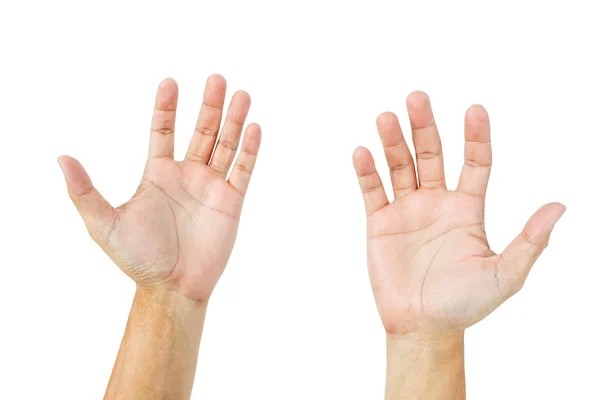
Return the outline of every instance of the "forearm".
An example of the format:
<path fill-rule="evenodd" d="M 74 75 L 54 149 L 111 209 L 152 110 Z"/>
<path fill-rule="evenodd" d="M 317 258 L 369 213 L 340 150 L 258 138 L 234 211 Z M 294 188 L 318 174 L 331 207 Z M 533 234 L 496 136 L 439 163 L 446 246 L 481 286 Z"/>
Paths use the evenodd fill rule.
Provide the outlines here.
<path fill-rule="evenodd" d="M 174 291 L 160 291 L 137 288 L 125 332 L 105 396 L 106 399 L 188 399 L 191 393 L 195 372 L 200 341 L 206 309 L 206 303 L 192 300 Z"/>
<path fill-rule="evenodd" d="M 464 336 L 462 332 L 443 335 L 431 335 L 416 333 L 410 333 L 402 335 L 387 333 L 387 355 L 386 400 L 410 400 L 414 399 L 431 400 L 462 400 L 466 399 L 465 388 L 464 361 Z"/>

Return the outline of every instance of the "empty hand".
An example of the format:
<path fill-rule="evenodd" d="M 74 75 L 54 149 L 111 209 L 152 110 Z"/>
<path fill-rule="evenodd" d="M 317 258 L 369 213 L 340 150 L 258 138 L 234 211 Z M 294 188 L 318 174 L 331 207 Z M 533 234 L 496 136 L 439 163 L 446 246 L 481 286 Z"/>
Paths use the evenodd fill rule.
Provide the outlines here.
<path fill-rule="evenodd" d="M 250 96 L 242 90 L 234 94 L 224 122 L 221 128 L 226 84 L 224 78 L 214 74 L 207 81 L 199 116 L 188 151 L 183 161 L 174 161 L 174 132 L 178 93 L 176 82 L 168 78 L 160 84 L 157 94 L 150 136 L 149 154 L 141 182 L 134 196 L 123 205 L 113 208 L 94 187 L 89 177 L 79 162 L 68 156 L 59 157 L 59 162 L 65 176 L 70 197 L 80 213 L 91 236 L 123 271 L 136 281 L 139 286 L 174 289 L 195 300 L 207 300 L 225 267 L 234 244 L 243 202 L 260 145 L 261 131 L 259 125 L 251 124 L 246 129 L 236 161 L 228 178 L 242 135 L 242 131 L 250 105 Z"/>
<path fill-rule="evenodd" d="M 477 104 L 468 109 L 465 120 L 465 161 L 457 189 L 453 192 L 446 187 L 441 143 L 428 96 L 420 91 L 408 96 L 407 104 L 416 156 L 416 167 L 396 116 L 385 112 L 376 121 L 389 168 L 395 199 L 389 202 L 374 164 L 373 158 L 367 149 L 359 148 L 354 152 L 353 161 L 364 198 L 367 217 L 369 274 L 378 308 L 386 330 L 391 333 L 430 332 L 461 330 L 479 321 L 521 288 L 530 269 L 547 244 L 554 225 L 566 209 L 560 203 L 550 203 L 539 209 L 529 220 L 522 231 L 502 253 L 497 254 L 490 249 L 484 227 L 484 201 L 492 160 L 489 117 L 485 109 Z"/>

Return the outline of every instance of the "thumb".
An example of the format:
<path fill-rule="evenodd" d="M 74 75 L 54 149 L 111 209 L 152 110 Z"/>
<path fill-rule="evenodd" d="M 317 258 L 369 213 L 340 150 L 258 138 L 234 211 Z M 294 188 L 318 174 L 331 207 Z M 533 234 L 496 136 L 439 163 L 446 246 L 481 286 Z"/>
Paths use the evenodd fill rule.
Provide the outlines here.
<path fill-rule="evenodd" d="M 114 209 L 102 196 L 94 187 L 89 176 L 79 161 L 69 156 L 62 156 L 57 159 L 66 181 L 69 195 L 83 219 L 90 235 L 97 243 L 107 242 L 117 220 L 117 215 Z"/>
<path fill-rule="evenodd" d="M 513 294 L 517 292 L 522 287 L 527 276 L 533 265 L 542 252 L 547 246 L 549 241 L 550 235 L 556 223 L 567 209 L 562 203 L 550 203 L 541 207 L 528 221 L 523 230 L 508 246 L 499 258 L 503 261 L 499 266 L 502 271 L 498 271 L 505 276 L 509 291 Z"/>

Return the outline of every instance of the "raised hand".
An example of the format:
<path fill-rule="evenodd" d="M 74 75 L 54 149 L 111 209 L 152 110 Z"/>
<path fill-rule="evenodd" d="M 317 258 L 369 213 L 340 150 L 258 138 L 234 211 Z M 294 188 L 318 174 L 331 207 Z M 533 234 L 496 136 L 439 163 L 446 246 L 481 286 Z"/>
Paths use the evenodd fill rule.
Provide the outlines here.
<path fill-rule="evenodd" d="M 516 239 L 500 254 L 493 253 L 487 241 L 484 226 L 484 199 L 492 162 L 489 118 L 485 109 L 478 105 L 468 108 L 465 119 L 465 160 L 458 187 L 454 192 L 446 188 L 441 144 L 428 96 L 421 92 L 414 92 L 406 99 L 416 156 L 416 168 L 396 116 L 391 113 L 381 114 L 376 122 L 390 171 L 395 200 L 389 202 L 369 151 L 363 147 L 355 150 L 353 161 L 363 195 L 367 216 L 368 267 L 375 298 L 384 326 L 389 333 L 400 334 L 415 332 L 428 333 L 460 331 L 482 319 L 521 288 L 530 269 L 547 244 L 554 225 L 566 209 L 561 203 L 550 203 L 542 207 L 532 216 Z"/>
<path fill-rule="evenodd" d="M 260 145 L 261 131 L 257 124 L 250 124 L 243 135 L 242 146 L 229 177 L 227 176 L 234 160 L 250 105 L 250 96 L 242 90 L 234 94 L 222 127 L 221 123 L 227 82 L 218 74 L 208 78 L 198 119 L 188 151 L 183 161 L 174 161 L 174 131 L 178 92 L 177 84 L 171 79 L 165 80 L 159 85 L 151 127 L 149 153 L 142 180 L 134 196 L 123 205 L 113 208 L 94 187 L 89 177 L 79 162 L 68 156 L 59 157 L 59 162 L 66 180 L 70 197 L 80 213 L 91 236 L 121 269 L 141 287 L 173 289 L 194 300 L 208 300 L 227 263 L 235 241 L 243 202 Z"/>

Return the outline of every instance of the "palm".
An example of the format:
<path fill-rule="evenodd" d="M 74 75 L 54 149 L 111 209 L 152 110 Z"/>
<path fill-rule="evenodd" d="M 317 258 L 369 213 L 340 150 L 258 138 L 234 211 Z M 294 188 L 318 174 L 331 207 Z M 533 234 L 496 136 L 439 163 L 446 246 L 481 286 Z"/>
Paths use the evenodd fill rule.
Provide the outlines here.
<path fill-rule="evenodd" d="M 196 294 L 205 297 L 214 286 L 226 264 L 234 244 L 243 198 L 213 169 L 203 164 L 177 162 L 167 159 L 156 159 L 149 162 L 142 182 L 135 196 L 120 208 L 119 221 L 106 248 L 117 263 L 125 272 L 145 283 L 161 282 L 167 279 L 178 283 L 182 281 L 195 289 Z M 124 238 L 138 238 L 128 241 Z M 147 243 L 154 244 L 150 248 Z"/>
<path fill-rule="evenodd" d="M 110 212 L 112 216 L 89 218 L 85 221 L 95 239 L 120 268 L 140 285 L 174 288 L 195 299 L 208 299 L 225 267 L 234 245 L 245 192 L 258 148 L 260 131 L 256 125 L 251 125 L 245 135 L 244 146 L 229 180 L 225 178 L 240 138 L 242 125 L 248 110 L 249 100 L 245 94 L 239 93 L 234 96 L 219 142 L 212 152 L 222 116 L 210 115 L 224 100 L 224 82 L 218 77 L 209 78 L 205 94 L 205 102 L 201 111 L 195 135 L 185 160 L 181 162 L 173 161 L 169 134 L 172 138 L 177 87 L 166 81 L 166 88 L 162 84 L 158 94 L 149 157 L 141 183 L 132 199 Z M 111 224 L 104 223 L 98 228 L 100 219 L 111 219 Z"/>
<path fill-rule="evenodd" d="M 395 200 L 389 204 L 370 155 L 365 149 L 358 149 L 355 155 L 355 165 L 365 197 L 368 217 L 367 227 L 369 272 L 377 305 L 386 329 L 394 333 L 439 331 L 465 328 L 482 319 L 519 288 L 526 272 L 543 248 L 551 226 L 543 226 L 538 235 L 532 227 L 541 218 L 539 214 L 528 224 L 530 233 L 524 232 L 501 257 L 489 249 L 484 227 L 484 197 L 491 159 L 487 114 L 479 107 L 472 108 L 467 116 L 467 130 L 466 165 L 457 191 L 446 191 L 440 145 L 427 98 L 418 92 L 408 99 L 417 157 L 420 186 L 418 189 L 413 161 L 395 116 L 383 114 L 377 122 L 391 171 Z M 562 212 L 562 206 L 551 205 L 542 213 L 553 218 Z M 516 273 L 514 267 L 520 267 L 521 271 Z"/>
<path fill-rule="evenodd" d="M 459 192 L 429 191 L 417 191 L 398 200 L 370 217 L 368 246 L 370 272 L 375 294 L 378 298 L 383 319 L 402 326 L 402 330 L 438 329 L 442 327 L 466 325 L 479 315 L 472 315 L 474 311 L 496 302 L 499 297 L 497 282 L 493 278 L 493 269 L 482 267 L 487 257 L 493 254 L 487 244 L 483 224 L 483 207 L 479 200 Z M 480 295 L 476 299 L 482 306 L 473 309 L 473 293 L 480 290 Z"/>

